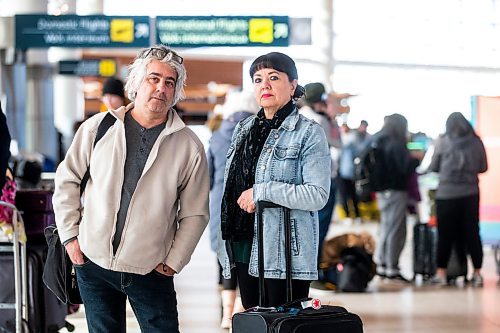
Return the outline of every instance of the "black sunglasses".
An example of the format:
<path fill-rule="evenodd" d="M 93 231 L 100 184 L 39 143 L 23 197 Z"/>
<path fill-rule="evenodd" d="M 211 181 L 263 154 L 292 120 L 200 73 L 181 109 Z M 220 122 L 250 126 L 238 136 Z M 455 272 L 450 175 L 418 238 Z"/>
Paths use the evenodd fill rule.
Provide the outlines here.
<path fill-rule="evenodd" d="M 146 58 L 150 55 L 161 60 L 165 59 L 168 61 L 173 60 L 177 62 L 178 64 L 182 64 L 183 62 L 183 58 L 172 51 L 161 48 L 152 47 L 148 49 L 143 51 L 139 58 L 143 58 L 142 59 Z"/>

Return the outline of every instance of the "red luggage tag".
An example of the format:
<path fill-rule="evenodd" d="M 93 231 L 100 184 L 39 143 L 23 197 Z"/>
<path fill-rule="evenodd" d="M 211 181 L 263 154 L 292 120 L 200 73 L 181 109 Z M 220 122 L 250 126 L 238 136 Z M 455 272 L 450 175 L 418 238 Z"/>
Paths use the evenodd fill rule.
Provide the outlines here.
<path fill-rule="evenodd" d="M 315 298 L 301 302 L 301 305 L 303 309 L 308 308 L 312 308 L 316 310 L 320 309 L 322 306 L 321 307 L 321 302 L 318 298 Z"/>

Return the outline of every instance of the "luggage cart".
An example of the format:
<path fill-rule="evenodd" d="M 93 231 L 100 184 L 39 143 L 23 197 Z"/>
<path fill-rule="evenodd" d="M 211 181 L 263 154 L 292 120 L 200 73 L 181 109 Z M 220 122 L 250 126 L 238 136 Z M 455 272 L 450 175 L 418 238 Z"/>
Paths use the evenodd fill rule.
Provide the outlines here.
<path fill-rule="evenodd" d="M 28 308 L 27 306 L 28 302 L 27 269 L 27 259 L 26 244 L 20 241 L 18 223 L 19 222 L 24 226 L 21 214 L 14 205 L 0 200 L 0 205 L 8 207 L 13 210 L 12 224 L 13 226 L 13 236 L 11 240 L 7 239 L 0 241 L 0 252 L 5 253 L 13 253 L 14 273 L 15 299 L 14 303 L 0 303 L 0 310 L 6 309 L 15 310 L 15 333 L 28 333 Z"/>

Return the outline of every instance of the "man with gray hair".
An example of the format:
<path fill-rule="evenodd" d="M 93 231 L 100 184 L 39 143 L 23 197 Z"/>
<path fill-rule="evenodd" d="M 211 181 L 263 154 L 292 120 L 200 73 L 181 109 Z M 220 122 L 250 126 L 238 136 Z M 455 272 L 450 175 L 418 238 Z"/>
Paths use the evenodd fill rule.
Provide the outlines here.
<path fill-rule="evenodd" d="M 182 121 L 172 107 L 182 98 L 186 75 L 182 57 L 172 50 L 161 45 L 142 50 L 131 64 L 125 88 L 132 103 L 114 110 L 96 115 L 85 122 L 78 130 L 64 160 L 57 169 L 53 203 L 60 237 L 74 265 L 85 310 L 89 332 L 126 332 L 125 311 L 127 297 L 136 316 L 142 332 L 179 332 L 176 295 L 172 278 L 187 264 L 208 222 L 208 203 L 209 183 L 207 162 L 203 146 L 197 137 Z M 94 147 L 94 142 L 101 122 L 108 113 L 114 118 L 112 124 Z M 84 212 L 80 204 L 80 186 L 86 170 L 90 169 L 90 177 L 85 189 Z"/>

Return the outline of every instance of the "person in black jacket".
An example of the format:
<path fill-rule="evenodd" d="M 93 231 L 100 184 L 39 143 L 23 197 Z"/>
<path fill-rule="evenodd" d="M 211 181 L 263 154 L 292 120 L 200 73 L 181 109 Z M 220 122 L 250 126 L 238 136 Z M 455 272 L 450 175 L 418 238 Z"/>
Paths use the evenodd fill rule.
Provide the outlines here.
<path fill-rule="evenodd" d="M 0 103 L 0 192 L 5 184 L 6 178 L 6 171 L 8 166 L 8 162 L 10 157 L 10 146 L 11 138 L 4 113 L 3 112 Z"/>
<path fill-rule="evenodd" d="M 406 213 L 408 201 L 408 195 L 407 188 L 410 175 L 419 164 L 418 160 L 412 157 L 406 146 L 407 140 L 407 121 L 405 117 L 399 114 L 393 114 L 386 117 L 383 128 L 374 137 L 382 151 L 384 166 L 384 186 L 376 192 L 378 205 L 381 212 L 380 237 L 377 252 L 377 274 L 388 279 L 410 282 L 400 273 L 399 258 L 404 247 L 406 236 Z"/>

